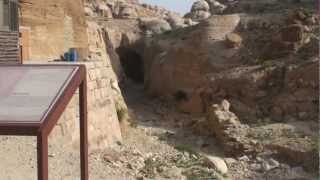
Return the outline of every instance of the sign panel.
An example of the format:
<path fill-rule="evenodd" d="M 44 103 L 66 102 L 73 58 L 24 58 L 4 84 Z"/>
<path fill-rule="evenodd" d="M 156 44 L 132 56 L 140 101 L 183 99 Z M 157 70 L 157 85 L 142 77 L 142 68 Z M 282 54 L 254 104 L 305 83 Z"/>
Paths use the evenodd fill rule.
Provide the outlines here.
<path fill-rule="evenodd" d="M 48 111 L 52 106 L 57 97 L 63 92 L 70 79 L 77 68 L 73 66 L 67 67 L 66 66 L 40 67 L 25 66 L 21 67 L 14 66 L 10 67 L 11 66 L 1 67 L 0 65 L 0 121 L 19 122 L 41 122 Z"/>

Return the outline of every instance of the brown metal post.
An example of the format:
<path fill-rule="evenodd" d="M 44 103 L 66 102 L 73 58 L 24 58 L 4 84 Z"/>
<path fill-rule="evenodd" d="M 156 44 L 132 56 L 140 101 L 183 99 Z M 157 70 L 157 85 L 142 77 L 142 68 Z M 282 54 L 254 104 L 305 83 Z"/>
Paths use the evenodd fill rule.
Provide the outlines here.
<path fill-rule="evenodd" d="M 38 180 L 48 180 L 48 137 L 46 136 L 41 132 L 39 132 L 39 133 L 37 136 L 37 154 L 38 172 Z"/>
<path fill-rule="evenodd" d="M 89 179 L 88 170 L 88 146 L 87 117 L 87 91 L 86 76 L 85 67 L 84 70 L 82 73 L 84 73 L 84 77 L 79 89 L 79 95 L 80 115 L 80 147 L 81 165 L 81 180 L 87 180 Z"/>

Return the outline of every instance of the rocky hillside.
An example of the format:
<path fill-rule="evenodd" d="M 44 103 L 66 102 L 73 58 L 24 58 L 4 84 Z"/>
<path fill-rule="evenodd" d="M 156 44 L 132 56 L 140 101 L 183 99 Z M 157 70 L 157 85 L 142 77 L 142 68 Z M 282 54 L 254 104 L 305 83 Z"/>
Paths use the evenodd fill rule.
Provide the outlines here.
<path fill-rule="evenodd" d="M 297 159 L 292 157 L 292 152 L 299 153 L 307 153 L 309 157 L 314 157 L 317 130 L 306 136 L 304 140 L 285 136 L 273 131 L 279 131 L 278 126 L 268 127 L 275 123 L 305 123 L 311 127 L 318 119 L 319 92 L 318 65 L 319 18 L 312 0 L 298 1 L 251 1 L 247 0 L 235 1 L 197 0 L 193 5 L 190 12 L 183 17 L 158 7 L 140 4 L 135 1 L 100 1 L 86 5 L 86 14 L 89 19 L 95 19 L 104 29 L 110 40 L 110 45 L 117 51 L 119 58 L 118 69 L 123 69 L 125 75 L 137 82 L 144 83 L 146 93 L 154 97 L 160 97 L 174 103 L 178 110 L 186 113 L 207 115 L 208 119 L 204 122 L 197 122 L 195 126 L 196 131 L 215 134 L 226 147 L 230 154 L 243 152 L 260 153 L 272 149 L 284 156 L 293 158 L 293 163 L 307 163 L 306 167 L 316 167 L 317 162 L 306 157 Z M 257 136 L 263 136 L 263 128 L 271 128 L 271 133 L 280 138 L 279 142 L 261 141 L 257 144 L 249 144 L 257 141 Z M 223 111 L 213 105 L 220 105 L 224 100 L 229 104 Z M 235 118 L 219 115 L 225 111 L 230 111 Z M 287 146 L 292 143 L 303 144 L 305 150 L 301 151 L 299 146 Z M 228 117 L 237 120 L 228 122 Z M 224 129 L 225 125 L 234 127 Z M 255 137 L 248 138 L 248 133 Z M 239 140 L 236 136 L 244 138 Z M 300 134 L 299 131 L 292 134 Z M 283 131 L 288 130 L 279 128 Z"/>
<path fill-rule="evenodd" d="M 294 163 L 303 163 L 310 167 L 316 168 L 319 161 L 302 155 L 297 158 L 292 154 L 306 154 L 310 157 L 315 157 L 317 130 L 312 130 L 313 135 L 306 135 L 304 140 L 277 133 L 279 127 L 267 127 L 274 123 L 304 123 L 308 126 L 313 126 L 318 120 L 319 93 L 318 64 L 319 19 L 313 6 L 313 1 L 265 1 L 240 1 L 233 4 L 215 5 L 220 8 L 218 12 L 212 6 L 209 1 L 200 0 L 195 2 L 190 13 L 185 16 L 201 22 L 197 25 L 165 33 L 146 40 L 143 51 L 145 88 L 151 96 L 164 97 L 174 102 L 181 112 L 207 114 L 207 121 L 197 123 L 195 127 L 200 133 L 207 132 L 215 134 L 225 146 L 225 150 L 231 154 L 243 152 L 259 153 L 271 148 L 275 153 L 288 158 Z M 271 142 L 264 135 L 265 128 L 269 129 L 272 137 L 277 137 L 279 142 Z M 222 101 L 227 101 L 227 107 L 219 107 Z M 256 10 L 263 7 L 264 11 Z M 265 123 L 266 127 L 260 125 Z M 260 130 L 254 129 L 258 126 Z M 265 138 L 257 138 L 261 136 Z"/>
<path fill-rule="evenodd" d="M 282 170 L 297 167 L 311 176 L 316 176 L 319 164 L 318 158 L 319 70 L 319 16 L 316 12 L 315 0 L 196 0 L 188 14 L 183 16 L 160 7 L 140 3 L 136 0 L 107 0 L 67 1 L 21 0 L 22 25 L 31 27 L 31 56 L 35 59 L 47 58 L 54 59 L 62 55 L 65 50 L 71 47 L 78 47 L 84 49 L 83 61 L 107 61 L 112 93 L 110 100 L 117 110 L 117 116 L 120 121 L 128 119 L 128 110 L 117 83 L 129 92 L 131 80 L 144 86 L 143 93 L 162 102 L 171 112 L 180 113 L 178 117 L 173 117 L 165 112 L 155 112 L 157 121 L 167 120 L 164 124 L 172 124 L 195 135 L 218 141 L 214 146 L 221 147 L 227 157 L 238 158 L 228 168 L 246 167 L 252 174 L 253 179 L 267 176 L 269 172 L 277 171 L 279 179 L 288 179 Z M 143 116 L 148 105 L 144 104 L 138 111 Z M 145 170 L 137 174 L 150 173 L 147 160 Z M 233 177 L 238 177 L 242 172 L 233 171 Z M 146 121 L 153 121 L 152 125 L 161 123 L 143 117 Z M 175 135 L 166 131 L 166 138 Z M 140 106 L 138 98 L 132 104 Z M 157 173 L 155 166 L 151 173 Z M 132 171 L 138 170 L 131 166 Z M 241 175 L 241 179 L 247 179 Z M 199 143 L 204 146 L 208 144 Z"/>

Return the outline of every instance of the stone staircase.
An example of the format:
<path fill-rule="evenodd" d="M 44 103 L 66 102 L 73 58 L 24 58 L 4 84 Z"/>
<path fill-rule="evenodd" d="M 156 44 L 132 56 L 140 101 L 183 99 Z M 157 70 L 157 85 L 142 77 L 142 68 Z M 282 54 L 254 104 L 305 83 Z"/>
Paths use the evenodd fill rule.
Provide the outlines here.
<path fill-rule="evenodd" d="M 18 63 L 20 62 L 19 47 L 19 39 L 18 32 L 0 31 L 0 64 L 9 63 Z"/>

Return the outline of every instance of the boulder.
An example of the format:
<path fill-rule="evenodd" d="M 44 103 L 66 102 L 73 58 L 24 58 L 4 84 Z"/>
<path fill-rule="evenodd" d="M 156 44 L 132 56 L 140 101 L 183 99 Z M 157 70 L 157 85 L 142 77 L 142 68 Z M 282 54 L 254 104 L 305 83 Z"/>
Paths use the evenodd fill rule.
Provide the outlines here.
<path fill-rule="evenodd" d="M 228 168 L 225 162 L 222 158 L 214 156 L 206 156 L 206 161 L 209 166 L 210 167 L 215 169 L 222 174 L 227 174 L 228 170 Z"/>
<path fill-rule="evenodd" d="M 207 1 L 203 0 L 197 0 L 197 1 L 193 3 L 191 10 L 192 12 L 199 11 L 209 11 L 210 9 L 210 7 Z"/>
<path fill-rule="evenodd" d="M 236 33 L 231 33 L 227 35 L 226 38 L 226 45 L 231 48 L 240 47 L 242 43 L 242 39 L 240 35 Z"/>
<path fill-rule="evenodd" d="M 206 19 L 211 16 L 210 9 L 210 7 L 207 1 L 203 0 L 199 0 L 195 2 L 194 2 L 191 9 L 191 12 L 185 15 L 185 18 L 190 18 L 195 21 L 200 21 Z"/>
<path fill-rule="evenodd" d="M 134 7 L 126 6 L 128 7 L 123 7 L 120 11 L 119 16 L 118 14 L 119 18 L 137 18 L 138 16 L 138 15 L 135 8 Z"/>
<path fill-rule="evenodd" d="M 188 26 L 192 26 L 197 24 L 199 23 L 194 21 L 190 18 L 185 18 L 184 20 L 184 24 L 186 24 Z"/>
<path fill-rule="evenodd" d="M 226 48 L 224 43 L 226 35 L 234 31 L 238 24 L 240 19 L 238 15 L 225 15 L 223 16 L 213 16 L 207 20 L 195 26 L 164 34 L 163 37 L 156 37 L 152 40 L 146 41 L 144 58 L 145 62 L 145 83 L 146 89 L 149 94 L 162 96 L 171 97 L 177 92 L 184 91 L 191 95 L 195 93 L 196 88 L 202 87 L 201 85 L 208 83 L 208 81 L 205 74 L 209 75 L 210 72 L 228 67 L 230 54 L 238 52 L 233 49 L 231 51 Z"/>
<path fill-rule="evenodd" d="M 229 102 L 227 100 L 223 100 L 221 104 L 215 104 L 211 106 L 208 112 L 208 120 L 215 132 L 216 133 L 218 133 L 218 131 L 224 131 L 222 130 L 226 128 L 226 125 L 230 125 L 235 126 L 240 124 L 240 122 L 237 116 L 228 109 L 227 110 Z"/>
<path fill-rule="evenodd" d="M 210 10 L 211 14 L 219 14 L 223 13 L 223 12 L 227 7 L 227 6 L 221 3 L 216 0 L 206 0 L 210 7 Z"/>
<path fill-rule="evenodd" d="M 142 29 L 146 32 L 149 31 L 156 34 L 160 34 L 171 30 L 171 28 L 170 24 L 166 21 L 162 19 L 156 18 L 139 18 L 139 24 Z"/>
<path fill-rule="evenodd" d="M 170 13 L 166 19 L 172 28 L 173 29 L 177 29 L 182 28 L 186 26 L 183 18 L 175 14 L 171 13 L 171 15 Z"/>

